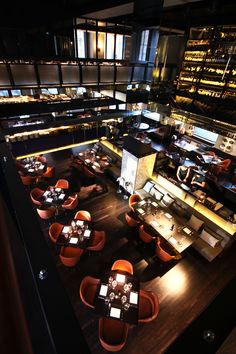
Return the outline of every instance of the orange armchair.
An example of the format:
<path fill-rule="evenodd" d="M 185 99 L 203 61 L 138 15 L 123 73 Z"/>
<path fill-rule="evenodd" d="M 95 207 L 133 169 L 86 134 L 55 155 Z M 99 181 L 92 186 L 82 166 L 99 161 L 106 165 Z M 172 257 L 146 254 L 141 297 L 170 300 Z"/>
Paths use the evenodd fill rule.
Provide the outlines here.
<path fill-rule="evenodd" d="M 159 301 L 157 296 L 154 292 L 150 291 L 147 291 L 140 289 L 139 294 L 139 306 L 138 323 L 147 323 L 153 321 L 157 318 L 159 311 Z"/>
<path fill-rule="evenodd" d="M 52 242 L 56 243 L 57 239 L 61 232 L 63 228 L 63 225 L 59 223 L 54 223 L 50 225 L 49 230 L 49 234 L 50 238 L 52 241 Z"/>
<path fill-rule="evenodd" d="M 69 182 L 65 179 L 60 179 L 56 182 L 55 187 L 56 188 L 69 189 Z"/>
<path fill-rule="evenodd" d="M 156 244 L 156 248 L 155 252 L 158 258 L 164 262 L 168 262 L 172 260 L 178 260 L 182 258 L 183 257 L 179 254 L 175 254 L 177 253 L 173 250 L 169 248 L 172 246 L 168 246 L 168 250 L 167 248 L 167 244 L 164 240 L 163 243 L 159 237 Z"/>
<path fill-rule="evenodd" d="M 142 199 L 139 194 L 132 194 L 131 196 L 130 194 L 129 201 L 129 206 L 132 211 L 134 211 L 134 210 L 132 206 L 132 204 L 134 204 L 142 200 Z"/>
<path fill-rule="evenodd" d="M 157 238 L 153 236 L 146 231 L 144 229 L 144 225 L 140 225 L 139 228 L 139 238 L 145 243 L 150 243 L 156 239 Z"/>
<path fill-rule="evenodd" d="M 45 164 L 46 162 L 47 164 L 47 158 L 41 155 L 40 155 L 36 157 L 38 162 L 39 160 L 40 162 Z"/>
<path fill-rule="evenodd" d="M 53 177 L 54 176 L 55 168 L 54 166 L 48 166 L 46 170 L 42 175 L 43 178 L 47 178 L 49 179 Z"/>
<path fill-rule="evenodd" d="M 34 188 L 30 191 L 30 197 L 32 201 L 35 205 L 40 206 L 42 205 L 42 202 L 38 200 L 40 199 L 39 198 L 44 194 L 44 190 L 41 189 L 37 187 L 36 187 Z"/>
<path fill-rule="evenodd" d="M 94 304 L 95 296 L 97 289 L 97 288 L 101 281 L 100 279 L 97 279 L 90 276 L 85 276 L 82 280 L 80 285 L 79 294 L 80 292 L 80 297 L 83 303 L 87 306 L 94 309 L 95 305 Z"/>
<path fill-rule="evenodd" d="M 108 351 L 114 352 L 119 351 L 125 346 L 127 340 L 129 328 L 128 324 L 124 322 L 108 318 L 103 317 L 99 319 L 99 340 L 103 348 L 107 350 Z"/>
<path fill-rule="evenodd" d="M 86 177 L 89 178 L 95 178 L 96 176 L 96 174 L 91 171 L 86 167 L 88 166 L 83 165 L 83 171 Z"/>
<path fill-rule="evenodd" d="M 127 211 L 125 214 L 125 219 L 127 223 L 128 226 L 131 227 L 137 227 L 139 225 L 140 221 L 135 219 L 133 215 L 132 216 L 131 212 L 128 213 Z"/>
<path fill-rule="evenodd" d="M 22 183 L 26 186 L 30 186 L 36 182 L 37 178 L 36 176 L 30 176 L 26 175 L 26 176 L 20 174 L 20 176 Z"/>
<path fill-rule="evenodd" d="M 118 259 L 120 260 L 116 260 L 113 264 L 111 270 L 119 270 L 124 271 L 128 273 L 133 275 L 133 268 L 132 264 L 128 261 L 123 259 Z"/>
<path fill-rule="evenodd" d="M 74 219 L 87 221 L 91 221 L 91 215 L 88 211 L 82 210 L 80 210 L 75 214 Z"/>
<path fill-rule="evenodd" d="M 52 207 L 50 208 L 43 209 L 37 208 L 37 212 L 41 219 L 47 220 L 52 218 L 53 217 L 54 217 L 56 210 L 56 209 Z"/>
<path fill-rule="evenodd" d="M 69 196 L 62 205 L 62 209 L 63 208 L 67 210 L 73 210 L 77 208 L 79 200 L 78 194 L 74 194 L 74 195 Z"/>
<path fill-rule="evenodd" d="M 228 170 L 231 163 L 231 159 L 226 159 L 222 161 L 216 165 L 214 165 L 212 170 L 213 174 L 218 175 L 223 172 Z"/>
<path fill-rule="evenodd" d="M 104 231 L 95 231 L 95 234 L 93 239 L 92 242 L 91 246 L 87 247 L 87 250 L 90 251 L 101 251 L 104 247 L 106 239 L 106 235 Z"/>
<path fill-rule="evenodd" d="M 83 253 L 83 250 L 79 248 L 70 247 L 66 247 L 62 246 L 60 252 L 59 257 L 61 261 L 65 266 L 70 267 L 74 267 L 79 261 Z"/>

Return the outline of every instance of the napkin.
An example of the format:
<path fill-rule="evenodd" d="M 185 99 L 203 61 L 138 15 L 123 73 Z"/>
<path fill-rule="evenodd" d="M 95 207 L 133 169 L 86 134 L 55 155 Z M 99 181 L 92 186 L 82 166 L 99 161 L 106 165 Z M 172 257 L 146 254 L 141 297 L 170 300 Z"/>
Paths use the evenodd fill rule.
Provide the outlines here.
<path fill-rule="evenodd" d="M 61 192 L 61 188 L 55 188 L 56 193 L 57 192 Z"/>
<path fill-rule="evenodd" d="M 110 315 L 111 317 L 120 318 L 121 310 L 117 308 L 111 307 L 110 311 Z"/>
<path fill-rule="evenodd" d="M 155 207 L 157 207 L 159 205 L 155 202 L 150 203 Z"/>
<path fill-rule="evenodd" d="M 77 244 L 78 240 L 79 239 L 75 237 L 71 237 L 69 243 L 73 244 Z"/>
<path fill-rule="evenodd" d="M 167 240 L 169 241 L 173 244 L 176 244 L 177 242 L 177 240 L 173 237 L 171 237 Z"/>
<path fill-rule="evenodd" d="M 51 203 L 52 203 L 53 199 L 54 198 L 48 198 L 47 197 L 46 202 Z"/>
<path fill-rule="evenodd" d="M 84 221 L 82 220 L 77 220 L 76 223 L 78 226 L 82 226 L 84 223 Z"/>
<path fill-rule="evenodd" d="M 84 231 L 84 237 L 89 237 L 91 233 L 91 230 L 88 230 L 88 229 Z"/>
<path fill-rule="evenodd" d="M 63 200 L 65 196 L 65 194 L 60 194 L 59 199 Z"/>
<path fill-rule="evenodd" d="M 156 227 L 160 225 L 157 221 L 154 220 L 150 222 L 152 226 L 153 225 L 155 227 Z"/>
<path fill-rule="evenodd" d="M 107 285 L 103 285 L 102 283 L 99 293 L 99 295 L 106 296 L 108 288 L 108 286 Z"/>
<path fill-rule="evenodd" d="M 129 302 L 132 304 L 137 304 L 138 302 L 138 293 L 136 292 L 132 292 L 131 290 L 130 295 Z"/>
<path fill-rule="evenodd" d="M 146 212 L 142 209 L 141 208 L 137 209 L 140 214 L 144 214 Z"/>
<path fill-rule="evenodd" d="M 183 231 L 188 234 L 192 233 L 191 232 L 191 230 L 186 227 L 182 229 L 184 230 Z"/>
<path fill-rule="evenodd" d="M 65 234 L 69 232 L 70 231 L 70 227 L 68 226 L 64 226 L 62 232 L 62 233 L 66 233 Z"/>
<path fill-rule="evenodd" d="M 169 219 L 173 218 L 171 217 L 173 216 L 168 213 L 163 214 Z"/>

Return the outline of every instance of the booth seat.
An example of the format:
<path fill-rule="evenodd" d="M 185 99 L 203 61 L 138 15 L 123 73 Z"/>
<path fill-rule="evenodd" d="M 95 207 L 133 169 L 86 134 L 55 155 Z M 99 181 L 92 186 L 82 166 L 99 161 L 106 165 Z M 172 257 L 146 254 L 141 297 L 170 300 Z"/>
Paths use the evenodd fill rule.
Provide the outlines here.
<path fill-rule="evenodd" d="M 200 219 L 202 222 L 202 226 L 199 230 L 199 238 L 191 246 L 202 255 L 206 259 L 210 262 L 216 258 L 224 249 L 229 247 L 233 241 L 233 237 L 226 232 L 217 225 L 210 221 L 203 215 L 199 213 L 193 208 L 175 196 L 168 190 L 163 187 L 158 183 L 151 179 L 148 179 L 144 184 L 143 188 L 139 189 L 134 192 L 140 195 L 142 199 L 149 197 L 154 199 L 162 206 L 169 208 L 172 212 L 185 221 L 190 220 L 191 216 Z"/>

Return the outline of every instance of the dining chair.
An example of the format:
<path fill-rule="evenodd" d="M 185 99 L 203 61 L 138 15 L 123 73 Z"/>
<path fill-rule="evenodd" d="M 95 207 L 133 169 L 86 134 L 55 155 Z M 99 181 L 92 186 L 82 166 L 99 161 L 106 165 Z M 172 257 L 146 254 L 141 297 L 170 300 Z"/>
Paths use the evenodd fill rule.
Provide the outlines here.
<path fill-rule="evenodd" d="M 129 328 L 129 324 L 125 322 L 120 321 L 109 318 L 102 317 L 100 318 L 99 319 L 99 340 L 103 348 L 107 350 L 108 351 L 114 352 L 119 351 L 125 346 L 127 340 Z"/>
<path fill-rule="evenodd" d="M 155 254 L 160 260 L 164 262 L 168 262 L 174 260 L 178 260 L 182 258 L 181 254 L 179 254 L 165 241 L 161 241 L 160 237 L 159 239 L 158 237 L 156 244 Z"/>
<path fill-rule="evenodd" d="M 60 179 L 56 182 L 55 187 L 56 188 L 69 189 L 69 182 L 65 179 Z"/>
<path fill-rule="evenodd" d="M 38 207 L 36 210 L 37 210 L 37 212 L 41 219 L 45 220 L 49 220 L 55 216 L 56 208 L 52 207 L 48 208 L 44 208 L 44 209 Z"/>
<path fill-rule="evenodd" d="M 128 226 L 131 227 L 137 227 L 140 223 L 140 221 L 134 218 L 134 214 L 133 216 L 131 212 L 126 212 L 125 215 L 125 219 L 127 223 Z"/>
<path fill-rule="evenodd" d="M 74 219 L 87 221 L 91 221 L 91 215 L 88 211 L 84 210 L 81 210 L 77 211 L 76 215 L 75 213 Z"/>
<path fill-rule="evenodd" d="M 129 196 L 129 202 L 128 200 L 129 205 L 129 207 L 133 212 L 134 210 L 132 206 L 132 204 L 134 204 L 142 200 L 142 199 L 139 194 L 133 194 Z"/>
<path fill-rule="evenodd" d="M 20 173 L 20 177 L 22 182 L 25 186 L 29 187 L 35 183 L 37 179 L 37 177 L 36 176 L 22 175 Z"/>
<path fill-rule="evenodd" d="M 150 243 L 156 239 L 156 237 L 152 235 L 144 229 L 144 225 L 143 224 L 139 226 L 139 238 L 145 243 Z"/>
<path fill-rule="evenodd" d="M 47 164 L 47 158 L 41 155 L 40 155 L 36 157 L 37 161 L 41 161 L 40 162 L 45 164 L 46 162 Z"/>
<path fill-rule="evenodd" d="M 228 171 L 229 167 L 231 163 L 231 159 L 226 159 L 222 161 L 217 164 L 212 166 L 212 173 L 216 175 L 217 177 L 220 173 Z"/>
<path fill-rule="evenodd" d="M 75 267 L 76 265 L 79 261 L 83 253 L 83 250 L 77 247 L 78 248 L 72 247 L 66 247 L 62 246 L 60 252 L 59 257 L 61 261 L 65 266 L 70 267 Z"/>
<path fill-rule="evenodd" d="M 31 200 L 35 205 L 40 206 L 42 205 L 42 202 L 38 199 L 44 194 L 44 190 L 41 189 L 37 187 L 33 188 L 30 192 L 30 196 Z"/>
<path fill-rule="evenodd" d="M 133 275 L 133 265 L 128 261 L 123 259 L 120 259 L 116 260 L 113 264 L 111 268 L 111 270 L 119 270 L 124 271 L 128 273 Z"/>
<path fill-rule="evenodd" d="M 95 305 L 94 306 L 95 297 L 98 285 L 100 284 L 101 280 L 90 276 L 85 276 L 82 280 L 80 285 L 79 294 L 80 292 L 80 297 L 83 303 L 87 306 L 94 309 Z"/>
<path fill-rule="evenodd" d="M 53 166 L 48 166 L 46 170 L 42 175 L 42 179 L 43 178 L 49 179 L 53 177 L 55 172 L 55 167 Z"/>
<path fill-rule="evenodd" d="M 138 322 L 139 324 L 143 323 L 147 323 L 153 321 L 157 318 L 159 311 L 159 300 L 157 295 L 153 292 L 140 289 L 139 293 Z"/>
<path fill-rule="evenodd" d="M 67 210 L 75 210 L 77 208 L 79 201 L 79 197 L 77 193 L 74 194 L 68 197 L 62 205 L 62 209 L 63 208 Z"/>
<path fill-rule="evenodd" d="M 58 223 L 54 223 L 50 225 L 49 230 L 49 234 L 50 238 L 52 241 L 52 242 L 56 243 L 57 239 L 61 232 L 64 226 L 63 224 Z"/>
<path fill-rule="evenodd" d="M 91 179 L 96 177 L 96 174 L 91 171 L 86 167 L 88 166 L 83 165 L 83 172 L 87 178 L 91 178 Z"/>
<path fill-rule="evenodd" d="M 92 241 L 91 245 L 88 247 L 87 248 L 88 251 L 101 251 L 104 247 L 106 239 L 106 236 L 105 231 L 99 231 L 95 230 L 95 233 L 93 238 Z"/>

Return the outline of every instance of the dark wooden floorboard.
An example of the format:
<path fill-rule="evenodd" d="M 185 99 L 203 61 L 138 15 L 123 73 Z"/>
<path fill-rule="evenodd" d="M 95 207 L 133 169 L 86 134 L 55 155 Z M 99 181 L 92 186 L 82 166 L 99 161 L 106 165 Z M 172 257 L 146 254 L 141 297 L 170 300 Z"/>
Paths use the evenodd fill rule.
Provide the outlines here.
<path fill-rule="evenodd" d="M 181 260 L 165 265 L 154 258 L 153 248 L 144 247 L 139 243 L 137 229 L 128 228 L 123 215 L 128 209 L 128 202 L 116 193 L 117 186 L 107 179 L 108 190 L 105 194 L 89 200 L 80 202 L 77 210 L 83 209 L 90 211 L 97 229 L 106 231 L 107 239 L 103 252 L 89 255 L 85 253 L 76 267 L 72 269 L 68 268 L 61 264 L 58 255 L 59 250 L 50 240 L 48 234 L 48 225 L 39 220 L 60 276 L 92 353 L 101 354 L 106 352 L 101 346 L 98 339 L 98 315 L 92 310 L 84 306 L 79 296 L 79 285 L 85 275 L 91 275 L 98 278 L 104 269 L 109 269 L 115 259 L 122 258 L 130 260 L 134 267 L 134 273 L 138 275 L 141 281 L 141 288 L 154 291 L 158 295 L 160 303 L 160 311 L 157 320 L 148 324 L 130 327 L 127 344 L 120 353 L 138 354 L 144 353 L 157 354 L 164 353 L 168 347 L 209 304 L 236 274 L 235 244 L 220 257 L 209 263 L 194 250 L 190 248 L 186 250 Z M 51 154 L 47 156 L 49 162 L 56 166 L 56 174 L 54 181 L 58 178 L 66 175 L 69 169 L 71 151 L 64 151 Z M 59 221 L 65 224 L 68 217 L 60 216 Z"/>

